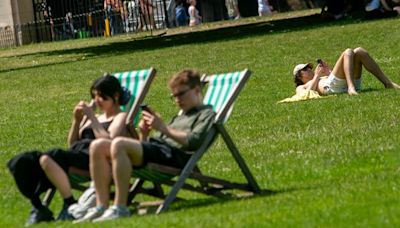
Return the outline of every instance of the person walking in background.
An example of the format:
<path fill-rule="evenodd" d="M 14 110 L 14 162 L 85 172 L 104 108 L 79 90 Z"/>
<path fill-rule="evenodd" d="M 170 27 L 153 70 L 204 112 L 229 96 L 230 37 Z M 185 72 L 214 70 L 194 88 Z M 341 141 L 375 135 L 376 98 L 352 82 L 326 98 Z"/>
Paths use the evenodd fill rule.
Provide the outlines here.
<path fill-rule="evenodd" d="M 111 35 L 122 33 L 123 29 L 122 18 L 121 12 L 123 8 L 121 1 L 122 0 L 104 0 L 104 9 L 106 13 L 109 23 Z"/>
<path fill-rule="evenodd" d="M 50 5 L 44 0 L 42 4 L 44 9 L 43 13 L 44 21 L 45 19 L 45 24 L 50 26 L 51 36 L 52 41 L 56 40 L 55 39 L 54 21 L 53 18 L 52 13 L 52 9 Z"/>
<path fill-rule="evenodd" d="M 270 6 L 268 0 L 258 0 L 258 10 L 259 16 L 263 16 L 270 15 L 272 14 Z"/>
<path fill-rule="evenodd" d="M 72 13 L 70 12 L 68 12 L 65 17 L 64 19 L 63 26 L 63 33 L 64 39 L 71 39 L 75 38 L 75 32 L 73 20 Z"/>
<path fill-rule="evenodd" d="M 175 12 L 176 22 L 177 26 L 184 26 L 188 25 L 188 16 L 186 12 L 187 12 L 185 7 L 184 6 L 183 1 L 185 0 L 176 0 L 176 5 Z"/>
<path fill-rule="evenodd" d="M 156 26 L 154 19 L 154 10 L 155 6 L 153 5 L 151 0 L 139 0 L 141 13 L 140 12 L 141 18 L 140 28 L 143 30 L 151 30 L 157 27 Z"/>
<path fill-rule="evenodd" d="M 188 11 L 190 19 L 189 24 L 189 26 L 195 26 L 200 24 L 201 22 L 201 15 L 200 17 L 199 12 L 196 8 L 197 1 L 195 0 L 189 0 L 190 5 Z"/>
<path fill-rule="evenodd" d="M 239 19 L 241 16 L 238 5 L 238 0 L 226 0 L 226 2 L 225 2 L 228 12 L 229 18 L 234 19 Z"/>

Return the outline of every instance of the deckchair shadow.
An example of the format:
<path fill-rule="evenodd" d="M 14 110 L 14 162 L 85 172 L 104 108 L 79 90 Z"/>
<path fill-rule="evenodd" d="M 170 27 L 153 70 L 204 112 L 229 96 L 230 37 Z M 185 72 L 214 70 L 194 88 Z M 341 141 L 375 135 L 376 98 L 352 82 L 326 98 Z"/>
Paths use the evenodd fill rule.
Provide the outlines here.
<path fill-rule="evenodd" d="M 191 157 L 182 170 L 164 165 L 149 163 L 145 169 L 134 170 L 133 175 L 137 178 L 131 187 L 128 199 L 128 203 L 132 202 L 135 198 L 137 194 L 142 193 L 158 198 L 162 199 L 157 209 L 155 213 L 158 214 L 167 210 L 172 202 L 177 199 L 178 192 L 183 189 L 214 196 L 220 198 L 224 198 L 231 194 L 226 190 L 240 190 L 246 194 L 252 195 L 262 192 L 260 188 L 234 143 L 224 126 L 232 110 L 234 102 L 251 74 L 249 69 L 225 74 L 218 74 L 202 77 L 202 82 L 208 85 L 207 91 L 204 98 L 204 104 L 212 105 L 213 109 L 216 113 L 214 122 L 206 138 L 200 148 L 192 153 Z M 231 153 L 236 163 L 239 167 L 246 180 L 246 183 L 239 183 L 210 176 L 204 175 L 200 170 L 198 163 L 204 154 L 214 142 L 218 135 L 220 135 Z M 163 185 L 172 187 L 166 195 L 164 192 Z M 147 205 L 154 206 L 153 203 L 143 202 L 138 205 Z M 187 179 L 194 179 L 195 184 L 188 183 Z M 148 182 L 152 183 L 152 186 L 148 187 Z"/>
<path fill-rule="evenodd" d="M 150 68 L 141 70 L 113 73 L 112 75 L 116 77 L 119 81 L 122 87 L 124 87 L 130 91 L 131 97 L 129 101 L 125 106 L 121 106 L 122 111 L 128 112 L 126 120 L 126 126 L 129 132 L 132 137 L 137 138 L 137 134 L 135 128 L 138 122 L 140 106 L 144 99 L 156 74 L 156 70 L 152 67 Z M 69 170 L 68 174 L 72 188 L 78 190 L 82 191 L 86 190 L 88 186 L 82 183 L 88 183 L 90 180 L 90 176 L 88 171 L 81 170 L 73 167 L 72 166 Z M 49 205 L 55 193 L 55 188 L 48 190 L 45 195 L 42 201 L 43 205 Z"/>

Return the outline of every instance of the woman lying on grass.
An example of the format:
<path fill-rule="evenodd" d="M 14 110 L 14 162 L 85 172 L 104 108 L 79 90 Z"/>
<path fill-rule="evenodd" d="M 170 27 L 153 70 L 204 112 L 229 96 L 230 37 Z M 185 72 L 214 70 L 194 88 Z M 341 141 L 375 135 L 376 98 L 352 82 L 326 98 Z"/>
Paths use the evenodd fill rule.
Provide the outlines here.
<path fill-rule="evenodd" d="M 337 61 L 332 71 L 323 60 L 318 60 L 318 64 L 316 67 L 315 72 L 313 72 L 311 63 L 301 64 L 296 65 L 293 71 L 294 79 L 296 86 L 296 94 L 302 94 L 308 90 L 312 90 L 316 91 L 321 95 L 337 93 L 347 93 L 350 95 L 358 95 L 357 91 L 361 90 L 361 80 L 362 66 L 371 73 L 387 88 L 391 88 L 400 89 L 400 86 L 391 81 L 382 71 L 378 65 L 365 49 L 359 47 L 355 49 L 346 49 L 341 55 Z M 321 77 L 324 75 L 330 75 L 328 76 Z"/>

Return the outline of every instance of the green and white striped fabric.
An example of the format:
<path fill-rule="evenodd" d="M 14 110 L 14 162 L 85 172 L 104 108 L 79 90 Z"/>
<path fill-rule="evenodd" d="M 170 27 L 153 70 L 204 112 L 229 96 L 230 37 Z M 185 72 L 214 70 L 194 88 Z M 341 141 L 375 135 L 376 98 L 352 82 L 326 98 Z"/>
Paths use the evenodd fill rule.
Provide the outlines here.
<path fill-rule="evenodd" d="M 155 170 L 151 170 L 146 167 L 147 168 L 139 169 L 134 169 L 132 172 L 132 176 L 145 180 L 147 180 L 155 182 L 160 182 L 172 179 L 175 176 L 173 175 L 172 175 L 160 172 Z"/>
<path fill-rule="evenodd" d="M 131 98 L 127 105 L 120 107 L 124 111 L 129 111 L 135 103 L 135 101 L 141 97 L 144 98 L 143 90 L 146 84 L 146 83 L 150 83 L 149 79 L 152 73 L 155 73 L 153 68 L 141 70 L 115 73 L 111 74 L 118 79 L 121 85 L 126 88 L 131 92 Z M 69 176 L 71 183 L 84 183 L 90 181 L 89 177 L 71 173 Z M 134 119 L 133 124 L 135 127 L 137 124 L 139 119 L 139 115 L 136 115 Z"/>
<path fill-rule="evenodd" d="M 208 105 L 212 105 L 214 112 L 218 113 L 224 108 L 229 98 L 241 80 L 242 77 L 244 77 L 244 71 L 239 71 L 235 72 L 222 74 L 218 74 L 212 75 L 207 77 L 208 81 L 208 88 L 204 98 L 203 103 Z M 228 112 L 224 122 L 226 121 L 229 116 L 233 106 L 232 104 Z"/>
<path fill-rule="evenodd" d="M 131 93 L 131 98 L 128 104 L 120 108 L 124 111 L 130 110 L 129 109 L 131 108 L 135 101 L 139 96 L 139 95 L 142 91 L 144 85 L 150 74 L 150 69 L 144 69 L 146 70 L 130 71 L 117 73 L 113 73 L 114 76 L 120 81 L 121 85 L 122 86 L 128 89 Z"/>

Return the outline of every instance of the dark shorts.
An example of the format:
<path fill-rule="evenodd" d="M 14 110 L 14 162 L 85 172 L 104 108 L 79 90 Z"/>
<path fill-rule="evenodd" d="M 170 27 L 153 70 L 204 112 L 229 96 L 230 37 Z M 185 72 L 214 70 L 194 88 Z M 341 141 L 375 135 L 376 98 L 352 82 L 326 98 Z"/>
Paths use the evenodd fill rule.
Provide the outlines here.
<path fill-rule="evenodd" d="M 79 169 L 88 171 L 89 169 L 89 155 L 85 153 L 71 151 L 67 151 L 60 149 L 55 149 L 44 153 L 49 156 L 62 167 L 62 168 L 67 174 L 70 167 L 74 167 Z"/>
<path fill-rule="evenodd" d="M 177 148 L 172 147 L 167 144 L 151 138 L 149 142 L 141 142 L 143 150 L 143 164 L 139 167 L 135 168 L 140 168 L 144 167 L 147 163 L 151 162 L 165 165 L 172 166 L 178 168 L 183 168 L 186 163 L 189 159 L 190 155 L 181 150 Z"/>

